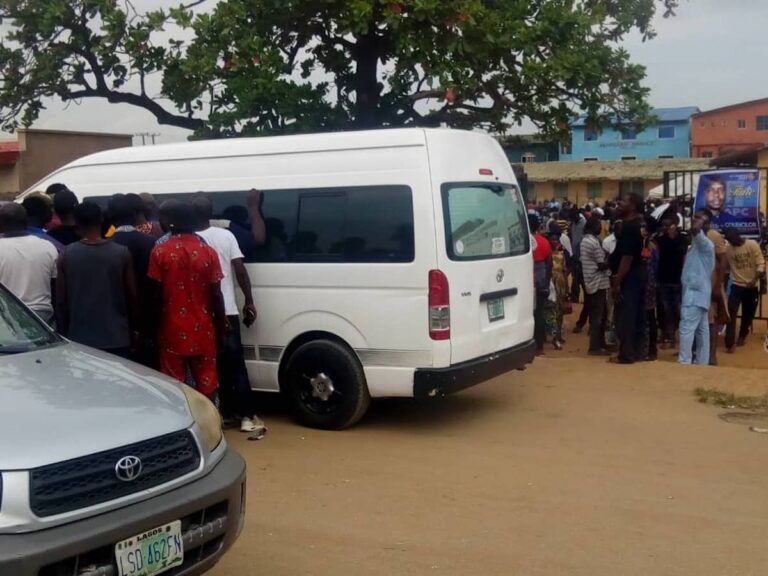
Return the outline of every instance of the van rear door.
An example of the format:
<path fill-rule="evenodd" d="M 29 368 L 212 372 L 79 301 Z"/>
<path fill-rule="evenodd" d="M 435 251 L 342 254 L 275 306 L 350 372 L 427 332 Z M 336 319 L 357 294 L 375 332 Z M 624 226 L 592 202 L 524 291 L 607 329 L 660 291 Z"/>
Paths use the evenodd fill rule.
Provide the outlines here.
<path fill-rule="evenodd" d="M 442 208 L 445 234 L 445 248 L 438 250 L 438 260 L 440 268 L 447 278 L 449 290 L 451 365 L 494 353 L 530 341 L 533 333 L 533 289 L 531 243 L 524 200 L 517 186 L 511 183 L 486 182 L 449 182 L 441 185 Z"/>

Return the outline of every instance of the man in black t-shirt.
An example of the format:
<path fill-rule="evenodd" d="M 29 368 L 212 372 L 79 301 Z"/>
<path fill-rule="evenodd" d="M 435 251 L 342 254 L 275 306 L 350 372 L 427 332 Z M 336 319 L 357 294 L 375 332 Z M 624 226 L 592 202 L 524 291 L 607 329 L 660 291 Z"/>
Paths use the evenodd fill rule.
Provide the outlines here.
<path fill-rule="evenodd" d="M 127 195 L 115 194 L 108 203 L 108 212 L 110 220 L 116 230 L 110 240 L 127 248 L 131 255 L 135 274 L 139 308 L 136 313 L 137 327 L 142 336 L 135 352 L 135 360 L 149 367 L 157 368 L 158 356 L 156 344 L 157 320 L 160 312 L 153 306 L 154 300 L 153 281 L 148 279 L 148 271 L 150 255 L 156 241 L 155 237 L 137 230 L 135 226 L 139 218 L 135 205 Z"/>
<path fill-rule="evenodd" d="M 78 203 L 77 198 L 73 192 L 65 188 L 56 192 L 53 198 L 53 208 L 61 223 L 49 231 L 49 235 L 60 242 L 62 245 L 66 246 L 80 240 L 80 236 L 77 232 L 74 217 L 74 210 Z"/>
<path fill-rule="evenodd" d="M 619 202 L 616 213 L 622 220 L 622 227 L 613 256 L 618 265 L 617 273 L 612 277 L 612 291 L 617 310 L 616 318 L 617 322 L 616 330 L 619 341 L 619 357 L 610 359 L 616 363 L 630 364 L 643 359 L 640 349 L 646 320 L 644 302 L 647 277 L 647 271 L 642 259 L 643 241 L 641 231 L 643 207 L 643 200 L 639 195 L 631 194 Z"/>
<path fill-rule="evenodd" d="M 659 257 L 657 279 L 659 302 L 662 313 L 662 348 L 668 348 L 673 345 L 676 331 L 680 321 L 681 293 L 681 279 L 683 266 L 688 246 L 687 237 L 679 230 L 676 213 L 667 212 L 661 217 L 661 230 L 656 240 Z"/>

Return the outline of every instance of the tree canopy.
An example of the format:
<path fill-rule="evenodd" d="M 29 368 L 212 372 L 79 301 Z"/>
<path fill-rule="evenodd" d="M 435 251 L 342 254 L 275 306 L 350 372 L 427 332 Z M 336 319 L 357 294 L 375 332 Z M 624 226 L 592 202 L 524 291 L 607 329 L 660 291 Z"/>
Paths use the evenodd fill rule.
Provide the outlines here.
<path fill-rule="evenodd" d="M 632 62 L 620 43 L 629 34 L 636 31 L 647 40 L 655 35 L 651 22 L 658 9 L 672 16 L 679 0 L 265 0 L 199 0 L 167 10 L 137 11 L 131 0 L 0 0 L 0 12 L 5 30 L 0 48 L 0 123 L 6 131 L 35 122 L 48 97 L 72 102 L 93 97 L 136 106 L 150 111 L 160 123 L 194 130 L 197 136 L 253 135 L 393 126 L 427 126 L 480 127 L 499 132 L 526 118 L 547 133 L 562 132 L 576 111 L 583 111 L 597 127 L 619 116 L 641 125 L 650 118 L 644 68 Z"/>

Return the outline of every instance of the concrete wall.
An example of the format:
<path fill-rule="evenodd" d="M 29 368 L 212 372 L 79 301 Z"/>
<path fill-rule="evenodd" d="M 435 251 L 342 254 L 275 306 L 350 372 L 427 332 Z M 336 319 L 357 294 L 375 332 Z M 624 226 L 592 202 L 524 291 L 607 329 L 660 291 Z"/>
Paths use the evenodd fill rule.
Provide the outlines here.
<path fill-rule="evenodd" d="M 608 200 L 614 200 L 620 196 L 620 191 L 621 185 L 619 180 L 601 180 L 601 195 L 595 198 L 590 198 L 588 194 L 589 182 L 580 180 L 568 181 L 567 195 L 567 199 L 580 205 L 585 204 L 590 201 L 594 201 L 602 203 Z M 529 201 L 541 201 L 550 200 L 554 198 L 561 199 L 555 196 L 556 183 L 551 181 L 533 183 L 533 193 L 531 193 L 531 187 L 529 181 L 529 193 L 528 197 Z M 653 179 L 643 181 L 643 193 L 647 196 L 648 192 L 655 187 L 661 184 L 662 180 Z"/>
<path fill-rule="evenodd" d="M 624 157 L 634 157 L 639 160 L 648 159 L 656 159 L 662 156 L 669 156 L 677 158 L 687 158 L 690 154 L 690 123 L 686 120 L 674 122 L 664 122 L 651 126 L 636 134 L 636 138 L 632 140 L 626 140 L 621 132 L 613 128 L 606 128 L 597 135 L 597 139 L 588 141 L 584 140 L 586 131 L 584 126 L 574 126 L 572 133 L 572 151 L 570 155 L 560 154 L 560 160 L 564 161 L 568 160 L 581 161 L 587 158 L 595 158 L 601 161 L 620 160 Z M 674 137 L 661 139 L 658 134 L 661 127 L 670 127 L 674 129 Z"/>
<path fill-rule="evenodd" d="M 750 103 L 744 104 L 694 115 L 691 120 L 692 128 L 692 157 L 716 157 L 768 142 L 768 130 L 757 130 L 757 116 L 768 116 L 768 99 Z M 745 128 L 739 128 L 740 119 L 744 124 Z"/>
<path fill-rule="evenodd" d="M 41 130 L 22 130 L 17 131 L 21 156 L 17 165 L 18 173 L 18 188 L 16 192 L 25 190 L 58 168 L 74 160 L 93 153 L 114 148 L 128 147 L 132 145 L 132 135 L 53 131 Z"/>
<path fill-rule="evenodd" d="M 18 164 L 7 166 L 0 166 L 0 200 L 7 200 L 11 199 L 20 191 L 19 184 L 19 176 L 20 172 Z"/>

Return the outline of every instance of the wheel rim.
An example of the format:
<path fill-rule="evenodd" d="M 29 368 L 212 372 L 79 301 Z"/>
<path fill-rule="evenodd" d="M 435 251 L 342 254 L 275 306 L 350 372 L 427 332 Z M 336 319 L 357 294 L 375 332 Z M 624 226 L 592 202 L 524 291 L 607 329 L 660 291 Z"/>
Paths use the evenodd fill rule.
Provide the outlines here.
<path fill-rule="evenodd" d="M 312 397 L 325 402 L 329 401 L 335 391 L 333 380 L 323 372 L 319 372 L 316 376 L 309 379 L 312 390 Z"/>
<path fill-rule="evenodd" d="M 343 403 L 343 395 L 340 388 L 340 383 L 327 368 L 311 363 L 305 367 L 300 379 L 301 383 L 298 393 L 299 400 L 310 412 L 320 415 L 327 415 L 335 412 L 341 408 Z"/>

